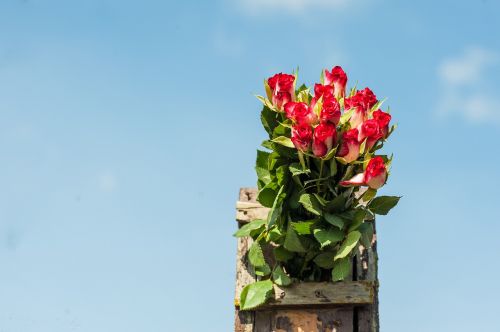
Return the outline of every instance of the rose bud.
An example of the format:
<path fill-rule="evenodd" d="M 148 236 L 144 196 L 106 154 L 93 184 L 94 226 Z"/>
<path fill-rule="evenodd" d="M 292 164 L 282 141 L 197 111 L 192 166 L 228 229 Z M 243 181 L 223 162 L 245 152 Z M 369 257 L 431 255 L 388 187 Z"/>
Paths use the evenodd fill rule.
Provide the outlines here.
<path fill-rule="evenodd" d="M 305 103 L 301 102 L 288 102 L 284 108 L 286 117 L 290 119 L 295 123 L 305 123 L 309 125 L 317 124 L 317 115 L 313 113 L 312 108 Z"/>
<path fill-rule="evenodd" d="M 340 106 L 340 105 L 336 99 L 332 97 L 328 98 L 326 98 L 323 102 L 322 109 L 320 115 L 320 121 L 323 122 L 330 122 L 334 124 L 335 126 L 339 123 L 341 115 Z"/>
<path fill-rule="evenodd" d="M 369 161 L 364 173 L 360 173 L 356 175 L 349 180 L 340 182 L 340 185 L 345 186 L 367 186 L 373 189 L 378 189 L 383 186 L 387 178 L 387 170 L 383 158 L 379 156 L 373 158 Z"/>
<path fill-rule="evenodd" d="M 335 142 L 336 134 L 336 126 L 330 123 L 326 122 L 325 123 L 321 123 L 314 129 L 312 150 L 316 157 L 323 157 L 332 149 Z"/>
<path fill-rule="evenodd" d="M 335 97 L 338 98 L 344 97 L 345 93 L 345 90 L 347 82 L 347 76 L 343 69 L 339 66 L 335 66 L 330 73 L 328 70 L 325 70 L 325 85 L 329 85 L 333 84 Z"/>
<path fill-rule="evenodd" d="M 318 99 L 323 96 L 324 99 L 325 97 L 326 96 L 333 96 L 333 92 L 334 92 L 333 86 L 329 85 L 315 84 L 314 89 L 315 98 Z"/>
<path fill-rule="evenodd" d="M 373 112 L 373 118 L 377 121 L 383 137 L 386 137 L 388 132 L 389 124 L 391 119 L 391 115 L 380 110 L 377 110 Z"/>
<path fill-rule="evenodd" d="M 353 113 L 350 119 L 351 128 L 356 128 L 367 119 L 368 115 L 368 111 L 377 101 L 376 97 L 373 93 L 369 88 L 366 88 L 360 91 L 359 91 L 353 96 L 345 99 L 345 110 L 354 109 Z"/>
<path fill-rule="evenodd" d="M 348 163 L 355 161 L 359 157 L 360 151 L 360 144 L 358 138 L 359 133 L 357 128 L 353 128 L 345 132 L 342 136 L 342 141 L 337 155 L 342 158 Z"/>
<path fill-rule="evenodd" d="M 386 181 L 387 177 L 387 171 L 386 166 L 382 157 L 376 156 L 369 161 L 364 173 L 364 181 L 370 188 L 374 189 L 378 189 L 384 185 Z"/>
<path fill-rule="evenodd" d="M 272 92 L 272 102 L 279 110 L 283 110 L 283 106 L 290 101 L 295 101 L 295 93 L 294 88 L 295 76 L 287 74 L 280 73 L 276 74 L 268 79 L 268 85 Z"/>
<path fill-rule="evenodd" d="M 362 123 L 359 130 L 359 135 L 358 140 L 362 143 L 365 138 L 367 139 L 365 147 L 365 150 L 368 151 L 372 148 L 379 139 L 383 137 L 383 133 L 380 129 L 379 124 L 375 119 L 369 119 Z"/>
<path fill-rule="evenodd" d="M 301 151 L 304 152 L 308 151 L 313 137 L 312 127 L 305 123 L 300 123 L 293 126 L 292 129 L 292 135 L 291 140 L 296 148 Z"/>

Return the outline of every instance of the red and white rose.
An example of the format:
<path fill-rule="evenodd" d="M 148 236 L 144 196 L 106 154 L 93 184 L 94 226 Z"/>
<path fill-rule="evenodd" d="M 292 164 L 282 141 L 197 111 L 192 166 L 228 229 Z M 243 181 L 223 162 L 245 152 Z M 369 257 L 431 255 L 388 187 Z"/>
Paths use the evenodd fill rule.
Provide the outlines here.
<path fill-rule="evenodd" d="M 266 81 L 271 91 L 272 97 L 271 97 L 273 105 L 277 107 L 278 110 L 283 110 L 284 105 L 290 101 L 295 101 L 295 77 L 294 75 L 279 73 L 271 77 Z"/>
<path fill-rule="evenodd" d="M 359 134 L 357 128 L 353 128 L 343 133 L 342 137 L 341 142 L 340 148 L 337 154 L 340 158 L 341 157 L 348 163 L 355 161 L 359 157 L 360 153 L 360 143 L 358 139 Z"/>
<path fill-rule="evenodd" d="M 386 166 L 382 157 L 376 156 L 369 161 L 364 173 L 360 173 L 356 175 L 349 180 L 340 182 L 340 185 L 345 186 L 367 186 L 373 189 L 378 189 L 384 185 L 386 181 L 387 177 L 387 170 Z"/>
<path fill-rule="evenodd" d="M 319 124 L 314 130 L 312 148 L 313 152 L 316 157 L 324 157 L 333 147 L 335 143 L 336 137 L 336 128 L 334 124 L 328 122 L 324 122 Z"/>
<path fill-rule="evenodd" d="M 347 76 L 343 69 L 339 66 L 335 66 L 331 72 L 325 69 L 324 76 L 324 81 L 325 85 L 333 85 L 334 91 L 334 95 L 337 99 L 345 96 L 345 90 L 347 82 Z"/>

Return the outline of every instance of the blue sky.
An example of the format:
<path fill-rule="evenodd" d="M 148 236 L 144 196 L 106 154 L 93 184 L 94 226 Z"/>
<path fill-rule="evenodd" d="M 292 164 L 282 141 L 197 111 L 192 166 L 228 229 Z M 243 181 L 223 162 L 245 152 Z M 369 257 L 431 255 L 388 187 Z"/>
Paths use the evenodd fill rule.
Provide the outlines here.
<path fill-rule="evenodd" d="M 395 153 L 392 175 L 383 192 L 404 195 L 397 209 L 379 221 L 381 323 L 383 331 L 490 331 L 497 326 L 496 315 L 500 286 L 494 281 L 500 272 L 499 227 L 496 205 L 499 197 L 500 83 L 500 5 L 493 1 L 422 1 L 418 2 L 325 0 L 145 1 L 119 1 L 5 0 L 0 2 L 0 266 L 0 332 L 135 331 L 198 331 L 232 331 L 233 316 L 232 304 L 235 270 L 234 207 L 239 187 L 255 185 L 253 166 L 257 146 L 264 137 L 259 120 L 260 104 L 251 94 L 263 93 L 262 80 L 274 73 L 300 67 L 300 81 L 311 84 L 318 80 L 321 69 L 342 65 L 349 75 L 349 82 L 371 87 L 379 97 L 386 97 L 399 128 L 384 151 Z"/>

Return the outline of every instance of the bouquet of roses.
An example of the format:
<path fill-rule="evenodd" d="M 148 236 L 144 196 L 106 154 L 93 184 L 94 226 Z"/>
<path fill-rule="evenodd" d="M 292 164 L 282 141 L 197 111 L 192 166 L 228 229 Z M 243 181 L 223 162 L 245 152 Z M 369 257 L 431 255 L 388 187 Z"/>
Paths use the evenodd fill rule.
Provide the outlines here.
<path fill-rule="evenodd" d="M 249 236 L 254 240 L 248 252 L 248 258 L 258 280 L 243 289 L 240 296 L 240 309 L 251 309 L 264 303 L 273 292 L 273 283 L 284 287 L 295 281 L 341 281 L 352 272 L 352 260 L 358 246 L 370 247 L 374 231 L 372 222 L 376 214 L 384 215 L 397 204 L 399 196 L 377 196 L 377 190 L 386 183 L 392 158 L 378 152 L 396 127 L 390 125 L 391 115 L 381 109 L 382 103 L 368 87 L 358 91 L 355 86 L 346 94 L 347 74 L 338 66 L 329 71 L 323 70 L 320 83 L 314 85 L 313 91 L 304 84 L 297 88 L 297 72 L 293 75 L 280 73 L 264 81 L 267 97 L 257 96 L 264 106 L 261 113 L 261 121 L 269 136 L 261 145 L 269 151 L 257 151 L 256 171 L 258 176 L 258 201 L 270 210 L 266 220 L 254 220 L 240 228 L 236 233 L 236 237 Z"/>

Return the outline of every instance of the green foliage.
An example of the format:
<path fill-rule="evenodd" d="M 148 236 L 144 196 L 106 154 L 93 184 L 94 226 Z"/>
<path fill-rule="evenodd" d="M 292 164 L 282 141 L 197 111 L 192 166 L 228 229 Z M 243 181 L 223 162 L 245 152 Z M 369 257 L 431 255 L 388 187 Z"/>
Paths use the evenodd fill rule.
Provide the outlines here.
<path fill-rule="evenodd" d="M 251 264 L 256 267 L 260 267 L 266 265 L 266 264 L 263 252 L 261 247 L 259 243 L 257 242 L 253 242 L 249 250 L 248 254 L 248 258 Z"/>
<path fill-rule="evenodd" d="M 236 232 L 234 234 L 235 237 L 242 237 L 249 236 L 252 232 L 263 228 L 266 224 L 266 220 L 256 219 L 244 225 Z"/>
<path fill-rule="evenodd" d="M 254 309 L 259 306 L 265 303 L 267 299 L 272 296 L 273 288 L 273 282 L 270 280 L 266 280 L 262 281 L 258 281 L 254 283 L 248 285 L 244 287 L 240 295 L 240 310 L 247 310 Z"/>
<path fill-rule="evenodd" d="M 338 243 L 339 242 L 343 239 L 344 235 L 340 230 L 333 228 L 328 230 L 320 229 L 315 229 L 314 232 L 314 236 L 319 243 L 321 247 L 321 248 Z"/>
<path fill-rule="evenodd" d="M 333 268 L 334 264 L 334 262 L 335 252 L 324 252 L 317 255 L 314 259 L 314 263 L 320 267 L 325 269 L 329 269 Z"/>
<path fill-rule="evenodd" d="M 400 199 L 400 197 L 396 196 L 381 196 L 374 198 L 370 204 L 369 203 L 369 208 L 373 213 L 381 215 L 387 215 L 390 210 L 394 207 L 396 206 Z"/>
<path fill-rule="evenodd" d="M 281 266 L 277 265 L 272 274 L 272 278 L 275 283 L 280 286 L 286 286 L 290 285 L 292 281 L 290 277 L 284 272 Z"/>
<path fill-rule="evenodd" d="M 287 231 L 284 243 L 284 248 L 292 252 L 300 252 L 298 253 L 306 252 L 306 249 L 302 243 L 300 238 L 295 231 L 291 225 L 290 225 L 287 230 Z"/>
<path fill-rule="evenodd" d="M 345 278 L 349 276 L 352 270 L 352 264 L 350 256 L 345 258 L 339 259 L 335 261 L 333 265 L 332 276 L 332 281 L 341 281 L 345 279 Z"/>
<path fill-rule="evenodd" d="M 300 196 L 299 201 L 303 206 L 305 209 L 314 214 L 318 216 L 320 216 L 322 212 L 321 209 L 321 205 L 318 200 L 314 195 L 310 194 L 304 194 Z"/>
<path fill-rule="evenodd" d="M 358 231 L 352 231 L 354 232 L 350 232 L 342 243 L 338 252 L 336 256 L 335 255 L 335 260 L 341 259 L 347 257 L 357 245 L 359 240 L 362 234 Z"/>

